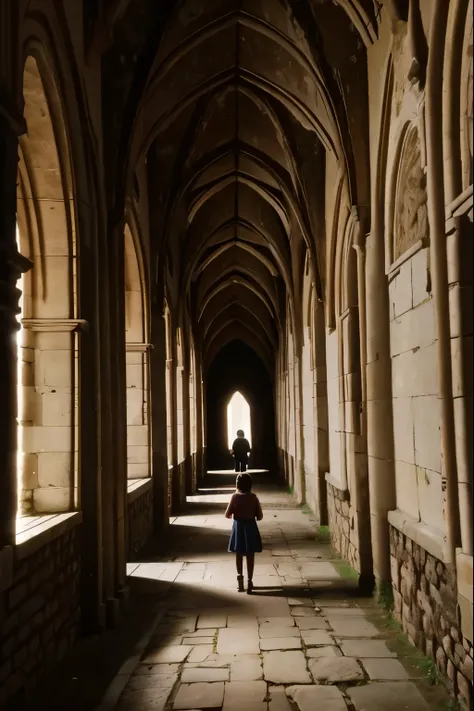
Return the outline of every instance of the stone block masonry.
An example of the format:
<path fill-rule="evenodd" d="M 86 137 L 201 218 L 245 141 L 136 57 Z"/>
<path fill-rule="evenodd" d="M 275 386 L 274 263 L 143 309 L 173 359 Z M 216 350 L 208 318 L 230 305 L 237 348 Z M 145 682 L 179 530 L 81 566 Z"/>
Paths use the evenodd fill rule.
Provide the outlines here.
<path fill-rule="evenodd" d="M 473 647 L 470 641 L 463 636 L 458 620 L 456 583 L 452 572 L 444 563 L 428 553 L 421 547 L 391 525 L 390 530 L 390 546 L 393 590 L 394 596 L 394 614 L 412 643 L 418 647 L 427 656 L 433 658 L 440 673 L 447 678 L 463 709 L 470 709 L 472 705 L 473 661 Z"/>
<path fill-rule="evenodd" d="M 78 633 L 81 613 L 79 596 L 81 568 L 80 543 L 80 528 L 76 527 L 48 542 L 38 550 L 15 562 L 12 586 L 0 594 L 0 636 L 2 643 L 0 649 L 0 707 L 34 687 L 36 681 L 50 668 L 61 659 L 74 642 Z"/>
<path fill-rule="evenodd" d="M 153 531 L 153 490 L 151 486 L 139 496 L 128 501 L 128 557 L 131 558 L 142 549 L 150 537 Z"/>
<path fill-rule="evenodd" d="M 331 541 L 334 547 L 343 558 L 349 562 L 352 567 L 356 570 L 360 570 L 360 560 L 359 553 L 355 531 L 351 526 L 350 518 L 351 512 L 350 496 L 348 491 L 343 491 L 335 487 L 329 482 L 327 482 L 327 490 L 328 512 L 329 526 L 331 537 Z"/>

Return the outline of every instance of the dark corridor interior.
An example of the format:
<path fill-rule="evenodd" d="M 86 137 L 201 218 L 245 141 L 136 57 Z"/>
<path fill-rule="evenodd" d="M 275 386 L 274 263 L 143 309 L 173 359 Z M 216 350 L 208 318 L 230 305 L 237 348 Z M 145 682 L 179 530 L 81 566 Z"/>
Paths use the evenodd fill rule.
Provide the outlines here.
<path fill-rule="evenodd" d="M 227 469 L 233 467 L 233 461 L 228 449 L 227 436 L 227 405 L 234 392 L 239 390 L 250 405 L 252 428 L 252 450 L 249 468 L 266 469 L 276 473 L 277 459 L 276 450 L 274 396 L 272 380 L 265 365 L 255 351 L 240 340 L 234 340 L 219 351 L 208 370 L 206 399 L 207 413 L 207 469 Z"/>

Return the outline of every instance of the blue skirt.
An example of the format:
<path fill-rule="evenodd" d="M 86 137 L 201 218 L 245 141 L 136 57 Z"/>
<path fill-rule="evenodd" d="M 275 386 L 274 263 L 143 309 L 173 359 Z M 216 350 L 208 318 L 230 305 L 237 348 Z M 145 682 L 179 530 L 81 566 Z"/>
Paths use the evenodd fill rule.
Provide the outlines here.
<path fill-rule="evenodd" d="M 228 551 L 245 555 L 252 553 L 262 552 L 262 543 L 257 523 L 255 519 L 234 519 L 232 531 L 229 542 Z"/>

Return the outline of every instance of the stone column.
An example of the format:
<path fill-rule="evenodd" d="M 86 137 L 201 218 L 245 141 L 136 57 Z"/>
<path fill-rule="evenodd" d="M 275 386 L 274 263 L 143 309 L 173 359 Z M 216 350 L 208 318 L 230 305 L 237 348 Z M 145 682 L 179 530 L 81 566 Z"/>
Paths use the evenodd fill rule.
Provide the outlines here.
<path fill-rule="evenodd" d="M 19 326 L 18 321 L 20 292 L 15 285 L 21 274 L 31 268 L 31 262 L 18 253 L 16 242 L 16 189 L 18 150 L 18 135 L 22 132 L 24 127 L 21 122 L 16 123 L 1 110 L 0 115 L 0 305 L 0 489 L 0 552 L 3 547 L 14 543 L 17 505 L 17 465 L 17 358 L 15 337 Z"/>
<path fill-rule="evenodd" d="M 154 529 L 158 531 L 165 527 L 168 523 L 169 518 L 168 501 L 168 476 L 167 443 L 166 384 L 166 335 L 165 322 L 162 311 L 154 303 L 151 313 L 151 338 L 153 349 L 150 354 L 151 404 L 152 467 L 154 499 Z"/>
<path fill-rule="evenodd" d="M 388 289 L 385 268 L 383 221 L 383 203 L 374 207 L 373 230 L 367 237 L 366 248 L 365 275 L 366 281 L 366 323 L 367 357 L 366 382 L 367 394 L 367 442 L 372 552 L 375 578 L 378 583 L 388 583 L 391 578 L 390 565 L 388 512 L 396 506 L 395 487 L 393 425 Z"/>
<path fill-rule="evenodd" d="M 112 622 L 115 623 L 117 606 L 115 599 L 120 597 L 125 586 L 126 578 L 126 558 L 127 554 L 126 535 L 127 500 L 127 425 L 125 323 L 125 259 L 124 226 L 121 221 L 111 232 L 112 238 L 111 251 L 113 255 L 112 261 L 114 268 L 111 278 L 111 294 L 113 307 L 111 318 L 113 336 L 114 378 L 112 385 L 112 405 L 114 434 L 113 461 L 112 475 L 114 482 L 114 506 L 112 517 L 115 518 L 114 527 L 115 568 L 114 572 L 115 586 L 113 598 L 114 602 L 110 603 L 113 614 Z"/>

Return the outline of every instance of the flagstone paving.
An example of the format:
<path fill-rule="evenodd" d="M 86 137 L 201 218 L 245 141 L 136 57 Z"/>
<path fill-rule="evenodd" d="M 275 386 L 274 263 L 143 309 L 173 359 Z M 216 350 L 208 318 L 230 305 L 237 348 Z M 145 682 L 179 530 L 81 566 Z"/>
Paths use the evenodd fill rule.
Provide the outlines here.
<path fill-rule="evenodd" d="M 253 594 L 237 593 L 234 559 L 226 550 L 231 523 L 222 516 L 231 492 L 233 475 L 209 474 L 199 495 L 189 499 L 185 514 L 174 519 L 166 535 L 167 553 L 130 566 L 131 583 L 163 602 L 163 615 L 150 636 L 150 641 L 119 699 L 116 711 L 319 711 L 419 711 L 448 709 L 449 698 L 443 687 L 431 687 L 417 668 L 418 653 L 403 642 L 383 612 L 371 600 L 360 596 L 354 580 L 342 579 L 334 550 L 317 538 L 315 519 L 296 506 L 288 493 L 270 483 L 267 475 L 254 476 L 255 490 L 261 500 L 265 516 L 260 526 L 265 551 L 257 556 Z"/>

